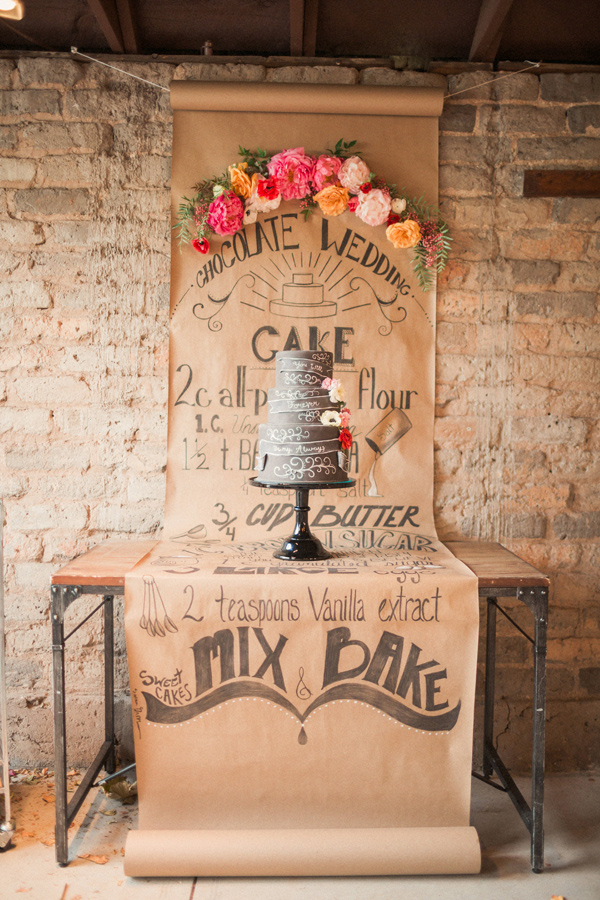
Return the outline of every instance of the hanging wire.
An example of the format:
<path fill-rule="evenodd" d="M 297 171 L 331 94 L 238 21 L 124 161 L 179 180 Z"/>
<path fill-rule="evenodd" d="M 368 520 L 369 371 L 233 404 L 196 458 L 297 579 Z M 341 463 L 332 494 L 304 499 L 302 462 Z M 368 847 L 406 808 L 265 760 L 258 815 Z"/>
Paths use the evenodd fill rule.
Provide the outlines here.
<path fill-rule="evenodd" d="M 517 71 L 504 74 L 461 90 L 445 95 L 444 101 L 450 98 L 466 92 L 478 89 L 485 85 L 495 83 L 503 79 L 513 77 L 536 68 L 538 68 L 542 65 L 542 61 L 534 63 L 525 59 L 525 62 L 532 63 L 524 68 Z"/>
<path fill-rule="evenodd" d="M 524 61 L 531 64 L 526 67 L 517 71 L 504 74 L 464 89 L 445 95 L 444 100 L 451 98 L 469 91 L 476 90 L 485 85 L 496 82 L 503 79 L 513 77 L 541 66 L 542 62 L 533 62 L 526 60 Z M 123 74 L 164 91 L 169 91 L 169 88 L 154 82 L 148 80 L 96 58 L 80 52 L 76 46 L 71 47 L 71 53 L 82 57 L 119 72 Z"/>
<path fill-rule="evenodd" d="M 80 52 L 77 47 L 71 46 L 71 53 L 82 57 L 119 72 L 130 77 L 164 91 L 169 91 L 169 88 L 136 75 L 113 65 L 107 63 L 102 60 L 96 58 Z"/>

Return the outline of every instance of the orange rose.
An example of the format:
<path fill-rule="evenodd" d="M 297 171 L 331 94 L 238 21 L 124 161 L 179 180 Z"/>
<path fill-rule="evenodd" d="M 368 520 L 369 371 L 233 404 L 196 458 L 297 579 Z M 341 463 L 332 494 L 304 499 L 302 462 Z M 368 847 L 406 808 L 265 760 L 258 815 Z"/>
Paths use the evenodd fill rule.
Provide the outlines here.
<path fill-rule="evenodd" d="M 328 185 L 314 195 L 314 199 L 318 204 L 323 214 L 327 216 L 337 216 L 344 212 L 348 205 L 349 199 L 349 190 L 339 185 Z"/>
<path fill-rule="evenodd" d="M 411 219 L 404 219 L 406 220 L 389 225 L 386 230 L 386 236 L 396 249 L 406 249 L 411 248 L 417 245 L 422 237 L 420 228 L 417 222 Z"/>
<path fill-rule="evenodd" d="M 246 171 L 247 165 L 245 162 L 234 166 L 229 166 L 228 170 L 232 188 L 237 195 L 243 199 L 249 198 L 252 192 L 252 180 Z"/>

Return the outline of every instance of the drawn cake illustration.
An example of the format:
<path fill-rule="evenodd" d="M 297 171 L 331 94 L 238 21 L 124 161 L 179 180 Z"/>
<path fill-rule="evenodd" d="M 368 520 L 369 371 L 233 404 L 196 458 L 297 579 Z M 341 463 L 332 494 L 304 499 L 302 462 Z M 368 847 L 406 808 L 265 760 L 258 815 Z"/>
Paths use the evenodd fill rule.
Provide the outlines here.
<path fill-rule="evenodd" d="M 293 273 L 292 282 L 283 285 L 282 298 L 270 301 L 271 312 L 280 315 L 297 318 L 316 318 L 334 316 L 338 310 L 335 302 L 324 300 L 324 286 L 313 282 L 313 273 Z"/>
<path fill-rule="evenodd" d="M 324 351 L 294 351 L 280 351 L 276 356 L 276 387 L 268 392 L 268 423 L 260 425 L 256 468 L 258 481 L 271 484 L 286 483 L 297 485 L 323 482 L 334 483 L 347 481 L 349 448 L 345 450 L 341 435 L 349 430 L 340 428 L 339 404 L 330 398 L 330 390 L 322 386 L 324 380 L 333 378 L 332 354 Z M 323 419 L 330 421 L 339 424 L 323 424 Z"/>

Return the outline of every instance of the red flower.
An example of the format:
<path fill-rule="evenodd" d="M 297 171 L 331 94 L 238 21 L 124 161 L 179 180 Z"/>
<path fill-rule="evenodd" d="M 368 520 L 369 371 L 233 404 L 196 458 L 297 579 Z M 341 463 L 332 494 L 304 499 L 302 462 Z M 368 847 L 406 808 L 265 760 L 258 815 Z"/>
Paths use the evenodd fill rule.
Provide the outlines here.
<path fill-rule="evenodd" d="M 361 185 L 360 189 L 361 193 L 366 194 L 370 192 L 371 191 L 373 186 L 370 182 L 365 182 L 365 183 Z"/>
<path fill-rule="evenodd" d="M 192 245 L 196 251 L 202 254 L 207 254 L 209 251 L 209 242 L 205 239 L 200 240 L 195 238 L 192 242 Z"/>
<path fill-rule="evenodd" d="M 389 225 L 394 224 L 400 221 L 400 216 L 397 214 L 393 213 L 389 215 L 387 223 L 389 227 Z"/>
<path fill-rule="evenodd" d="M 274 178 L 267 178 L 258 180 L 257 193 L 259 197 L 270 200 L 274 199 L 279 195 L 279 191 L 275 182 Z"/>
<path fill-rule="evenodd" d="M 348 428 L 341 428 L 339 435 L 339 441 L 341 442 L 343 449 L 349 449 L 352 445 L 353 442 L 352 435 Z"/>
<path fill-rule="evenodd" d="M 349 201 L 348 204 L 348 210 L 351 212 L 355 212 L 358 205 L 358 199 L 356 196 L 352 196 Z"/>

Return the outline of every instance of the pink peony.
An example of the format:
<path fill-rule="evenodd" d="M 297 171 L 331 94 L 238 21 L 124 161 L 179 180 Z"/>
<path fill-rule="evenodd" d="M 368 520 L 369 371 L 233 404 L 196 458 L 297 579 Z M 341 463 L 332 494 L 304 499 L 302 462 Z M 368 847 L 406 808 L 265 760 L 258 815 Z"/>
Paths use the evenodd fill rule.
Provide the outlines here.
<path fill-rule="evenodd" d="M 346 407 L 340 411 L 340 416 L 341 424 L 342 428 L 346 428 L 349 426 L 351 414 L 350 410 Z"/>
<path fill-rule="evenodd" d="M 386 223 L 391 210 L 391 199 L 388 193 L 377 188 L 367 193 L 361 193 L 356 210 L 356 215 L 369 226 L 377 226 Z"/>
<path fill-rule="evenodd" d="M 284 200 L 302 199 L 311 192 L 311 181 L 314 169 L 314 160 L 304 154 L 304 148 L 296 148 L 285 150 L 271 157 L 267 167 L 269 174 L 274 180 Z"/>
<path fill-rule="evenodd" d="M 209 212 L 207 220 L 208 227 L 212 229 L 216 234 L 223 235 L 233 234 L 242 228 L 244 213 L 244 205 L 238 196 L 231 191 L 225 191 L 213 200 L 209 207 Z"/>
<path fill-rule="evenodd" d="M 326 186 L 336 184 L 338 180 L 337 175 L 342 164 L 342 159 L 326 155 L 321 155 L 316 159 L 313 176 L 313 185 L 316 192 L 320 191 Z"/>
<path fill-rule="evenodd" d="M 370 171 L 368 166 L 359 156 L 352 156 L 345 160 L 338 172 L 338 177 L 341 184 L 345 187 L 353 194 L 358 194 L 362 185 L 370 180 Z"/>

